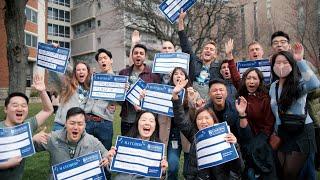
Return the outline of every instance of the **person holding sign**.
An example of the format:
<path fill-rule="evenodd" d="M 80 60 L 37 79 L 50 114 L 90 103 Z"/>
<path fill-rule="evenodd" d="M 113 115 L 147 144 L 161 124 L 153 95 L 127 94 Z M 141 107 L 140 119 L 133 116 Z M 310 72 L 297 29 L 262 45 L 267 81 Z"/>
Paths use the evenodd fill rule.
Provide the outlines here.
<path fill-rule="evenodd" d="M 143 140 L 160 142 L 158 129 L 159 127 L 156 117 L 153 113 L 142 111 L 144 112 L 140 112 L 137 116 L 137 119 L 127 135 L 129 137 L 138 138 Z M 144 178 L 138 175 L 130 174 L 119 173 L 112 179 L 117 180 L 138 179 L 147 179 L 145 180 L 151 179 L 146 177 Z M 166 170 L 168 166 L 168 162 L 167 162 L 165 157 L 164 156 L 161 162 L 162 175 L 165 179 L 166 171 Z M 112 147 L 108 153 L 107 156 L 110 163 L 116 154 L 118 150 L 114 147 Z"/>
<path fill-rule="evenodd" d="M 281 139 L 282 140 L 278 152 L 278 156 L 281 166 L 282 179 L 297 179 L 300 170 L 303 166 L 310 154 L 315 153 L 316 149 L 314 129 L 312 121 L 306 109 L 306 103 L 307 93 L 319 88 L 320 82 L 303 58 L 304 47 L 299 43 L 295 43 L 292 49 L 293 53 L 281 51 L 273 55 L 271 63 L 272 76 L 277 80 L 271 84 L 269 94 L 271 97 L 271 105 L 272 111 L 276 119 L 276 123 L 275 130 Z"/>
<path fill-rule="evenodd" d="M 50 160 L 51 166 L 67 161 L 71 159 L 79 157 L 95 151 L 100 151 L 103 157 L 104 157 L 101 162 L 101 166 L 108 166 L 108 160 L 106 157 L 108 151 L 107 151 L 102 143 L 96 138 L 85 131 L 86 122 L 85 119 L 85 112 L 79 107 L 73 107 L 67 111 L 66 117 L 66 121 L 64 129 L 58 130 L 53 132 L 49 135 L 43 132 L 41 132 L 34 136 L 33 139 L 35 143 L 35 147 L 37 151 L 48 151 L 50 155 Z M 45 135 L 48 137 L 47 142 L 42 142 L 41 137 Z M 52 177 L 52 174 L 49 176 Z"/>
<path fill-rule="evenodd" d="M 185 172 L 185 179 L 231 179 L 240 179 L 241 172 L 243 164 L 242 159 L 240 158 L 228 162 L 214 167 L 207 168 L 202 170 L 198 170 L 198 165 L 196 152 L 196 148 L 195 135 L 198 131 L 211 126 L 219 122 L 214 112 L 208 107 L 203 107 L 197 110 L 194 121 L 190 121 L 188 116 L 185 115 L 183 107 L 179 102 L 179 98 L 178 94 L 187 84 L 189 80 L 182 80 L 178 83 L 177 83 L 172 93 L 173 98 L 172 98 L 174 110 L 174 120 L 177 126 L 192 144 L 191 144 L 189 156 L 189 162 L 188 171 Z M 238 139 L 232 133 L 228 133 L 225 137 L 226 142 L 236 144 Z"/>
<path fill-rule="evenodd" d="M 178 33 L 182 50 L 182 52 L 190 54 L 189 71 L 189 75 L 194 88 L 200 93 L 201 97 L 207 100 L 209 99 L 208 95 L 209 85 L 210 80 L 217 78 L 221 78 L 219 71 L 219 63 L 216 59 L 217 57 L 217 53 L 216 42 L 210 41 L 204 44 L 199 58 L 192 52 L 192 48 L 184 29 L 184 19 L 186 15 L 186 12 L 181 12 L 179 17 L 179 21 L 178 26 L 179 31 Z"/>
<path fill-rule="evenodd" d="M 74 107 L 79 107 L 84 108 L 89 94 L 90 83 L 90 79 L 91 75 L 90 68 L 88 64 L 84 62 L 77 62 L 74 67 L 71 76 L 66 75 L 65 78 L 66 78 L 64 86 L 66 86 L 62 89 L 60 101 L 61 99 L 61 101 L 60 105 L 55 116 L 53 127 L 53 131 L 59 130 L 64 128 L 66 119 L 65 119 L 67 111 L 71 108 Z"/>
<path fill-rule="evenodd" d="M 39 92 L 42 104 L 42 110 L 34 116 L 30 118 L 26 119 L 28 115 L 28 104 L 29 100 L 27 96 L 23 93 L 17 92 L 11 93 L 5 100 L 5 104 L 4 111 L 6 115 L 5 120 L 0 122 L 0 128 L 11 127 L 24 123 L 28 122 L 30 123 L 31 131 L 34 132 L 44 123 L 53 112 L 53 107 L 51 103 L 50 99 L 46 91 L 45 84 L 43 80 L 44 78 L 37 73 L 33 78 L 33 82 L 32 87 L 36 89 Z M 6 162 L 0 164 L 0 172 L 1 178 L 6 179 L 18 180 L 22 179 L 25 164 L 25 160 L 19 157 L 15 157 L 10 159 Z"/>
<path fill-rule="evenodd" d="M 147 47 L 141 44 L 136 44 L 133 48 L 131 53 L 132 59 L 134 64 L 131 66 L 120 71 L 118 75 L 122 75 L 129 76 L 129 83 L 134 84 L 140 77 L 144 82 L 149 83 L 158 83 L 160 82 L 160 78 L 158 74 L 152 74 L 150 67 L 145 64 L 145 62 L 147 54 Z M 136 116 L 137 112 L 141 110 L 140 106 L 138 104 L 136 105 L 132 105 L 127 101 L 126 101 L 122 103 L 120 115 L 121 117 L 121 133 L 122 135 L 126 135 L 129 131 L 133 125 L 136 119 Z"/>
<path fill-rule="evenodd" d="M 113 124 L 115 108 L 116 108 L 115 103 L 110 101 L 97 99 L 88 99 L 85 105 L 84 109 L 86 113 L 86 132 L 94 136 L 100 140 L 106 149 L 110 149 L 112 144 L 113 132 Z M 111 52 L 105 49 L 99 49 L 95 56 L 95 59 L 99 65 L 100 73 L 113 74 L 112 65 L 113 61 Z"/>
<path fill-rule="evenodd" d="M 262 72 L 256 68 L 248 68 L 243 74 L 241 80 L 240 74 L 237 70 L 233 57 L 232 51 L 234 46 L 231 38 L 225 45 L 226 56 L 228 57 L 232 81 L 238 91 L 238 95 L 240 96 L 236 102 L 236 108 L 239 114 L 240 124 L 240 132 L 239 130 L 241 148 L 243 156 L 246 161 L 246 167 L 248 172 L 248 176 L 254 174 L 263 178 L 277 179 L 275 166 L 271 147 L 269 144 L 269 138 L 273 132 L 275 120 L 270 104 L 270 98 L 267 87 L 265 85 L 263 80 L 264 78 Z M 258 158 L 261 161 L 257 161 Z"/>

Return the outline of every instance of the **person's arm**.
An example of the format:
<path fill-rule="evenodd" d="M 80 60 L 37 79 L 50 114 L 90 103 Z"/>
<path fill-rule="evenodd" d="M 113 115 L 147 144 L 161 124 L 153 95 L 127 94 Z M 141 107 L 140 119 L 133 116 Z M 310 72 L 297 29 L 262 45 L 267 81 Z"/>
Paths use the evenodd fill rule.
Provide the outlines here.
<path fill-rule="evenodd" d="M 14 157 L 7 160 L 6 162 L 0 163 L 0 170 L 3 170 L 15 167 L 19 165 L 21 163 L 22 159 L 20 156 L 16 156 L 18 157 Z"/>
<path fill-rule="evenodd" d="M 179 25 L 178 37 L 179 35 L 180 44 L 182 51 L 182 52 L 190 54 L 190 56 L 193 54 L 191 45 L 189 41 L 186 33 L 184 29 L 184 19 L 186 15 L 186 13 L 184 12 L 182 13 L 180 13 L 179 18 L 178 27 Z"/>
<path fill-rule="evenodd" d="M 44 77 L 43 77 L 38 74 L 36 74 L 33 79 L 33 82 L 32 87 L 34 87 L 40 93 L 40 97 L 42 104 L 42 110 L 35 115 L 35 117 L 37 121 L 38 127 L 42 125 L 54 111 L 51 101 L 46 91 L 46 89 L 44 81 Z"/>
<path fill-rule="evenodd" d="M 253 136 L 251 128 L 248 122 L 246 111 L 247 106 L 247 102 L 245 98 L 241 96 L 236 100 L 236 108 L 238 112 L 239 116 L 239 127 L 240 125 L 239 131 L 239 135 L 240 139 L 242 142 L 246 142 L 250 141 L 250 140 Z"/>
<path fill-rule="evenodd" d="M 233 40 L 234 39 L 230 39 L 226 44 L 225 42 L 225 51 L 228 62 L 228 65 L 231 75 L 232 82 L 236 89 L 238 90 L 240 86 L 240 80 L 241 82 L 240 74 L 237 70 L 236 64 L 234 60 L 234 59 L 232 52 L 234 47 Z"/>
<path fill-rule="evenodd" d="M 172 92 L 172 97 L 173 107 L 174 119 L 173 117 L 174 122 L 177 127 L 184 135 L 188 140 L 189 142 L 193 142 L 196 131 L 194 127 L 191 123 L 188 116 L 185 114 L 183 105 L 180 102 L 178 94 L 184 88 L 188 82 L 188 80 L 184 80 L 179 82 L 178 83 L 175 87 Z"/>
<path fill-rule="evenodd" d="M 132 33 L 131 40 L 132 40 L 131 42 L 131 46 L 129 56 L 129 65 L 131 66 L 133 63 L 132 56 L 132 52 L 133 48 L 136 44 L 140 43 L 141 38 L 140 34 L 138 30 L 134 30 Z"/>
<path fill-rule="evenodd" d="M 275 118 L 271 108 L 270 101 L 263 101 L 264 105 L 264 110 L 263 108 L 264 116 L 263 127 L 262 132 L 264 132 L 268 137 L 274 132 L 274 128 Z"/>
<path fill-rule="evenodd" d="M 307 93 L 312 91 L 320 87 L 320 83 L 314 72 L 312 70 L 307 64 L 305 60 L 303 60 L 304 49 L 301 43 L 295 43 L 292 48 L 294 58 L 297 62 L 297 65 L 301 73 L 302 78 L 304 81 L 304 88 Z"/>

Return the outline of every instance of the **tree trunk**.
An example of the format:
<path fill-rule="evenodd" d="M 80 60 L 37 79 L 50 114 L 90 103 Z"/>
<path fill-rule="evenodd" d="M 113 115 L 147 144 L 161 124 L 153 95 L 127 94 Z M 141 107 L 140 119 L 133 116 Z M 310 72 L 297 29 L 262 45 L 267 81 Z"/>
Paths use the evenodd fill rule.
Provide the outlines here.
<path fill-rule="evenodd" d="M 6 4 L 5 9 L 5 25 L 7 37 L 7 56 L 9 71 L 9 93 L 14 92 L 21 92 L 25 93 L 26 87 L 26 72 L 28 57 L 28 48 L 25 46 L 24 41 L 25 36 L 24 29 L 26 21 L 25 10 L 27 0 L 5 0 Z"/>

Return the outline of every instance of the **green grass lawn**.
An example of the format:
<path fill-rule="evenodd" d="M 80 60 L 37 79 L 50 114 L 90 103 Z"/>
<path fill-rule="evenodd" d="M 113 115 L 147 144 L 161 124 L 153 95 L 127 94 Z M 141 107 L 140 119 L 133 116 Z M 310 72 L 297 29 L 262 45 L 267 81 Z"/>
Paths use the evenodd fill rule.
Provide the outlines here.
<path fill-rule="evenodd" d="M 25 166 L 24 177 L 23 175 L 23 180 L 42 180 L 47 179 L 50 169 L 51 168 L 49 162 L 49 154 L 46 152 L 41 152 L 27 158 Z M 113 146 L 115 142 L 117 135 L 120 135 L 120 119 L 119 115 L 120 111 L 120 107 L 118 105 L 117 109 L 113 127 L 114 127 Z M 30 104 L 29 107 L 29 116 L 33 116 L 34 115 L 41 110 L 41 104 Z M 47 132 L 50 132 L 52 127 L 54 116 L 55 115 L 52 115 L 41 128 L 45 126 L 47 127 Z M 180 170 L 179 174 L 182 180 L 182 176 L 183 158 L 183 154 L 181 157 Z M 5 118 L 5 116 L 3 110 L 3 106 L 0 106 L 0 118 L 1 120 Z"/>
<path fill-rule="evenodd" d="M 23 179 L 24 180 L 42 180 L 47 179 L 50 169 L 51 168 L 49 162 L 49 154 L 46 152 L 41 152 L 27 158 L 25 168 Z M 118 105 L 117 109 L 114 124 L 114 130 L 113 145 L 118 134 L 119 136 L 120 134 L 120 119 L 119 114 L 120 108 Z M 30 104 L 29 109 L 29 116 L 32 116 L 39 112 L 41 108 L 41 104 Z M 52 115 L 41 128 L 45 126 L 47 127 L 47 131 L 50 132 L 53 123 L 54 115 Z M 179 179 L 184 179 L 182 178 L 183 158 L 183 152 L 180 160 Z M 3 106 L 0 106 L 0 118 L 1 120 L 5 118 L 5 116 L 3 112 Z M 320 175 L 318 172 L 318 179 L 320 180 Z"/>

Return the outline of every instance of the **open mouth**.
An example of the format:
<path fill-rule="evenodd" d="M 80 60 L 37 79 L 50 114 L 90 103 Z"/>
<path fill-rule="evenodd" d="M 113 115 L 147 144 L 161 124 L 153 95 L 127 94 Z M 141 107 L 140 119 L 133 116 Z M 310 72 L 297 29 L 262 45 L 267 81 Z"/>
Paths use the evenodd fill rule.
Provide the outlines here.
<path fill-rule="evenodd" d="M 107 65 L 106 64 L 102 64 L 102 67 L 106 67 Z"/>
<path fill-rule="evenodd" d="M 22 117 L 23 114 L 21 113 L 16 113 L 17 118 L 18 117 Z"/>
<path fill-rule="evenodd" d="M 79 133 L 80 132 L 72 132 L 72 136 L 75 137 L 77 137 Z"/>
<path fill-rule="evenodd" d="M 257 58 L 258 58 L 258 55 L 255 55 L 252 57 Z"/>
<path fill-rule="evenodd" d="M 143 132 L 147 134 L 150 133 L 151 129 L 150 131 L 150 128 L 148 128 L 144 127 L 143 130 Z"/>

